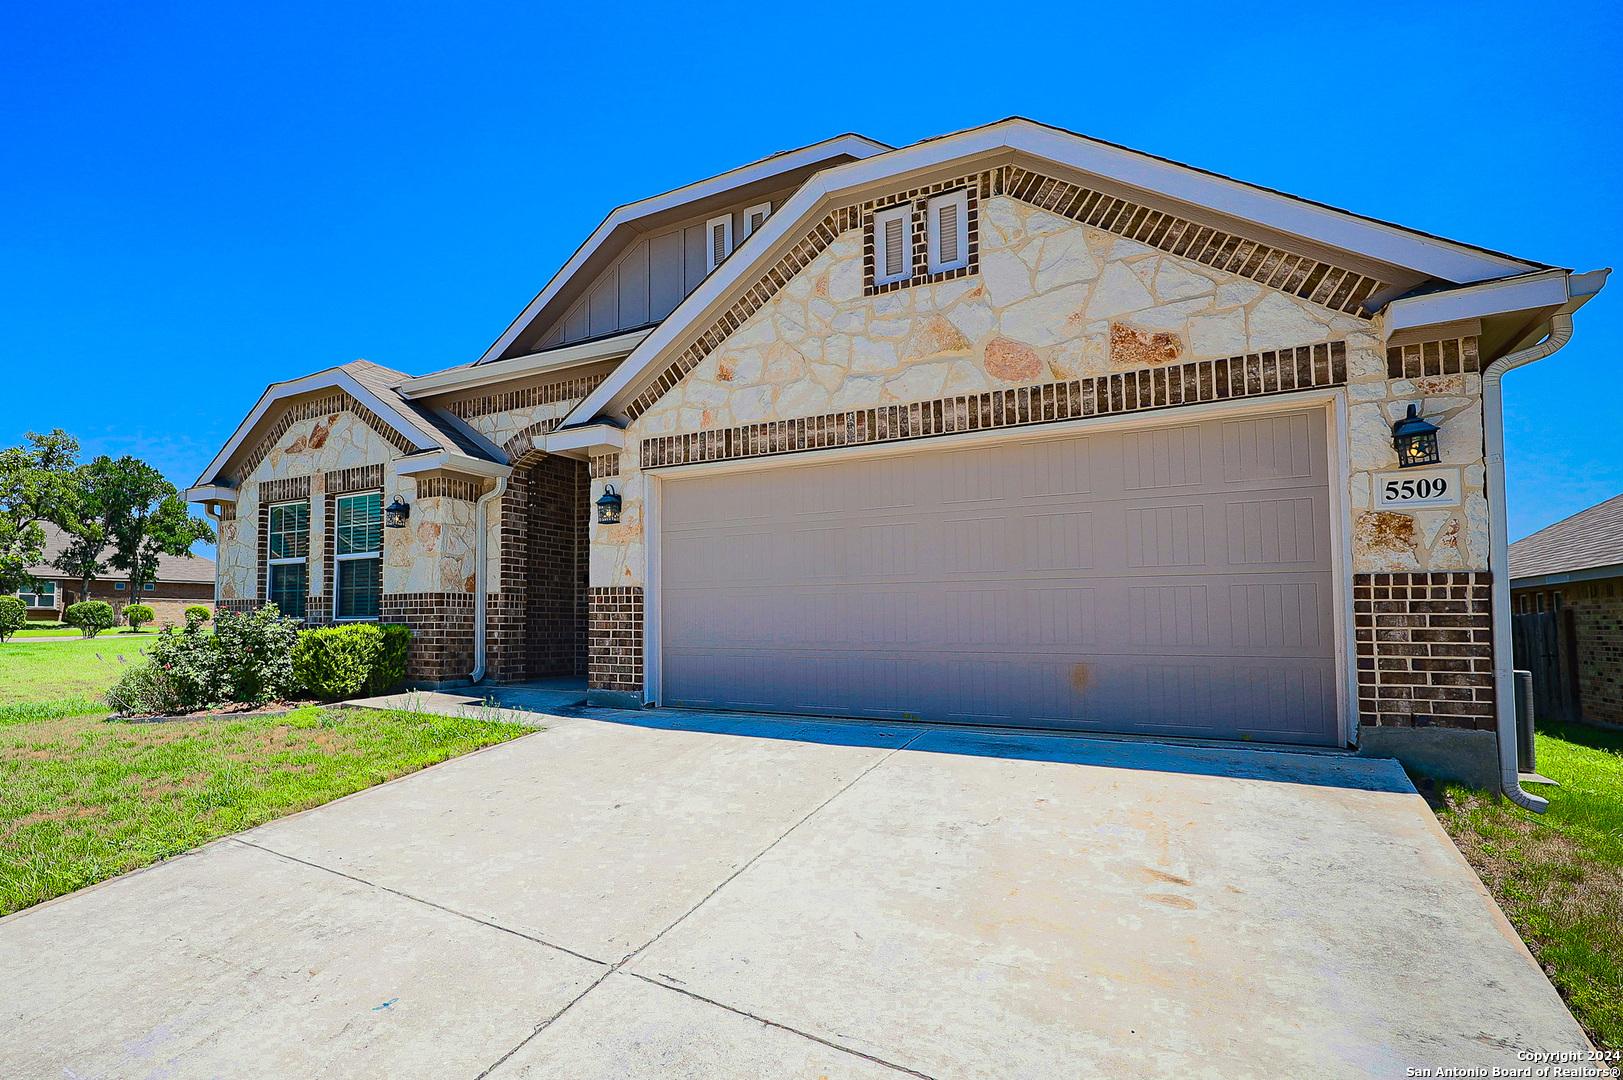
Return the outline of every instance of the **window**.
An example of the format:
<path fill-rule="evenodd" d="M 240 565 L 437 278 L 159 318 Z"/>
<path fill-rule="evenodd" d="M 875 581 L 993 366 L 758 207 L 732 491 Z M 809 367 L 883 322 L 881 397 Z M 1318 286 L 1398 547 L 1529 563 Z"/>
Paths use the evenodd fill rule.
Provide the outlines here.
<path fill-rule="evenodd" d="M 744 213 L 745 224 L 743 233 L 746 238 L 759 229 L 770 215 L 772 210 L 770 202 L 748 208 Z"/>
<path fill-rule="evenodd" d="M 1536 608 L 1537 612 L 1541 613 L 1545 611 L 1545 594 L 1541 592 L 1536 594 L 1535 593 Z"/>
<path fill-rule="evenodd" d="M 123 591 L 127 589 L 127 582 L 114 582 L 114 589 L 118 591 Z"/>
<path fill-rule="evenodd" d="M 155 591 L 155 583 L 143 583 L 143 591 Z"/>
<path fill-rule="evenodd" d="M 274 603 L 284 615 L 296 618 L 305 617 L 309 577 L 308 563 L 309 543 L 309 503 L 301 502 L 272 505 L 269 509 L 267 544 L 268 559 L 267 600 Z"/>
<path fill-rule="evenodd" d="M 378 617 L 381 592 L 382 508 L 381 491 L 366 494 L 342 496 L 337 499 L 334 526 L 336 573 L 336 617 L 342 619 L 370 619 Z"/>
<path fill-rule="evenodd" d="M 929 199 L 927 206 L 928 271 L 933 274 L 968 266 L 968 240 L 967 231 L 968 193 L 966 189 Z"/>
<path fill-rule="evenodd" d="M 904 204 L 875 214 L 874 219 L 874 247 L 875 284 L 883 284 L 912 277 L 913 247 L 911 223 L 911 204 Z"/>
<path fill-rule="evenodd" d="M 1553 602 L 1553 606 L 1552 610 L 1559 613 L 1563 608 L 1563 594 L 1559 591 L 1552 592 Z"/>
<path fill-rule="evenodd" d="M 707 222 L 706 273 L 713 272 L 732 251 L 732 219 L 731 214 L 713 219 Z"/>
<path fill-rule="evenodd" d="M 17 594 L 27 608 L 54 608 L 56 604 L 56 584 L 52 582 L 41 582 L 33 592 L 24 591 Z"/>

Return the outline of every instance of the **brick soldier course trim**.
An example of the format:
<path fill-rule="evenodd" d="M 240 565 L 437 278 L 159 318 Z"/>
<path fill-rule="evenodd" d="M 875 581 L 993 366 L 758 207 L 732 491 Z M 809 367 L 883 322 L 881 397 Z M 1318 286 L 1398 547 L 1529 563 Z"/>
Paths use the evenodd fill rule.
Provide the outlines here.
<path fill-rule="evenodd" d="M 592 479 L 616 477 L 620 474 L 621 458 L 620 452 L 589 457 L 590 469 L 590 475 Z"/>
<path fill-rule="evenodd" d="M 1387 283 L 1307 257 L 1294 254 L 1055 178 L 1010 165 L 994 171 L 994 194 L 1003 194 L 1079 222 L 1260 283 L 1335 310 L 1357 315 L 1364 300 L 1387 287 Z"/>
<path fill-rule="evenodd" d="M 382 489 L 384 485 L 383 464 L 374 464 L 329 472 L 324 477 L 324 489 L 327 494 L 343 494 Z"/>
<path fill-rule="evenodd" d="M 466 398 L 449 402 L 444 406 L 448 411 L 462 419 L 562 402 L 572 402 L 584 399 L 609 375 L 608 371 L 495 394 Z"/>
<path fill-rule="evenodd" d="M 248 477 L 293 424 L 303 420 L 326 416 L 329 427 L 345 411 L 352 413 L 382 438 L 404 454 L 410 452 L 415 448 L 406 438 L 346 392 L 339 391 L 322 397 L 288 405 L 273 426 L 244 459 L 240 468 L 241 477 Z"/>
<path fill-rule="evenodd" d="M 588 689 L 641 692 L 644 684 L 643 661 L 644 637 L 644 590 L 637 586 L 592 587 L 589 592 L 589 660 Z"/>
<path fill-rule="evenodd" d="M 311 483 L 311 476 L 300 476 L 261 482 L 259 486 L 259 503 L 264 504 L 306 500 L 310 497 Z"/>
<path fill-rule="evenodd" d="M 1484 572 L 1354 574 L 1353 586 L 1360 724 L 1370 726 L 1434 726 L 1483 730 L 1496 729 L 1491 610 L 1491 574 Z"/>
<path fill-rule="evenodd" d="M 1338 341 L 1286 350 L 1161 367 L 1058 383 L 1051 383 L 708 431 L 646 438 L 640 443 L 640 462 L 643 469 L 751 457 L 839 446 L 903 440 L 960 431 L 1027 425 L 1339 385 L 1346 382 L 1346 343 Z"/>
<path fill-rule="evenodd" d="M 420 478 L 417 483 L 417 498 L 450 498 L 465 501 L 476 501 L 482 492 L 482 484 L 453 477 L 441 477 Z"/>
<path fill-rule="evenodd" d="M 1388 378 L 1395 380 L 1480 371 L 1480 364 L 1477 337 L 1461 338 L 1389 347 L 1387 351 Z"/>
<path fill-rule="evenodd" d="M 564 416 L 557 416 L 531 424 L 521 430 L 503 444 L 503 450 L 516 468 L 523 461 L 532 461 L 539 454 L 532 442 L 534 436 L 547 434 L 558 426 L 563 420 Z"/>

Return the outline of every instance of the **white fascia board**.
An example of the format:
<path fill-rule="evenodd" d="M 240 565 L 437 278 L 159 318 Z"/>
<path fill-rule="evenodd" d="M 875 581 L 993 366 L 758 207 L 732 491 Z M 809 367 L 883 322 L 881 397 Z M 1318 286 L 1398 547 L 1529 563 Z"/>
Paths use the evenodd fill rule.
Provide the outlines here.
<path fill-rule="evenodd" d="M 596 424 L 570 428 L 563 428 L 547 433 L 544 442 L 544 448 L 548 454 L 571 450 L 600 450 L 604 452 L 623 449 L 625 445 L 625 434 L 623 429 L 610 424 Z"/>
<path fill-rule="evenodd" d="M 826 201 L 837 201 L 840 194 L 897 176 L 1007 149 L 1018 151 L 1332 247 L 1451 281 L 1474 281 L 1537 270 L 1537 266 L 1419 235 L 1179 165 L 1022 120 L 1012 120 L 921 143 L 824 170 L 810 178 L 776 213 L 667 317 L 594 392 L 575 407 L 563 424 L 586 423 L 643 376 L 667 347 L 740 282 L 760 273 L 767 253 L 789 232 L 802 229 Z"/>
<path fill-rule="evenodd" d="M 219 502 L 235 503 L 239 496 L 237 489 L 221 485 L 200 485 L 185 490 L 182 494 L 187 503 Z"/>
<path fill-rule="evenodd" d="M 668 192 L 617 208 L 607 217 L 478 361 L 477 365 L 493 362 L 529 324 L 535 316 L 567 283 L 618 227 L 632 221 L 780 174 L 786 173 L 839 154 L 866 159 L 887 152 L 891 148 L 860 135 L 846 134 L 805 147 L 779 154 Z"/>
<path fill-rule="evenodd" d="M 1623 564 L 1609 565 L 1528 577 L 1513 578 L 1510 584 L 1512 589 L 1539 588 L 1555 585 L 1623 577 Z"/>
<path fill-rule="evenodd" d="M 397 475 L 408 476 L 426 472 L 441 470 L 488 477 L 509 477 L 512 472 L 511 466 L 450 451 L 442 450 L 436 453 L 417 454 L 398 459 L 394 462 L 394 471 Z"/>
<path fill-rule="evenodd" d="M 1394 300 L 1384 310 L 1382 332 L 1387 337 L 1402 329 L 1481 318 L 1504 313 L 1562 306 L 1569 300 L 1568 273 L 1562 269 Z"/>
<path fill-rule="evenodd" d="M 268 387 L 248 416 L 238 427 L 231 438 L 200 475 L 196 486 L 207 485 L 233 456 L 267 411 L 279 401 L 305 393 L 328 388 L 341 388 L 381 418 L 419 450 L 435 449 L 439 443 L 426 441 L 424 435 L 395 409 L 341 368 L 335 368 Z"/>
<path fill-rule="evenodd" d="M 411 399 L 474 388 L 603 360 L 619 358 L 628 354 L 652 332 L 651 327 L 588 342 L 558 347 L 519 357 L 453 369 L 408 380 L 396 388 L 402 396 Z"/>

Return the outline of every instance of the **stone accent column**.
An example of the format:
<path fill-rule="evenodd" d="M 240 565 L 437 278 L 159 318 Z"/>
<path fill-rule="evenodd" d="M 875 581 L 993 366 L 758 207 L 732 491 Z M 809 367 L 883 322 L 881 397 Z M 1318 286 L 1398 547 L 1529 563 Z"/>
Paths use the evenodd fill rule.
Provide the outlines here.
<path fill-rule="evenodd" d="M 644 678 L 644 590 L 639 586 L 591 587 L 588 596 L 588 703 L 623 708 L 643 708 Z"/>

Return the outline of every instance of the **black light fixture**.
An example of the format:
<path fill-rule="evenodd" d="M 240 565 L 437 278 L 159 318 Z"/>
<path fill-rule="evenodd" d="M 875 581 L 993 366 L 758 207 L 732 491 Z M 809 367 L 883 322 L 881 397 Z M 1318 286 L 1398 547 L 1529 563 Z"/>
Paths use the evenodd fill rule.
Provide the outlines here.
<path fill-rule="evenodd" d="M 1401 468 L 1439 464 L 1441 459 L 1437 436 L 1438 427 L 1421 418 L 1416 404 L 1410 403 L 1406 417 L 1393 425 L 1393 440 Z"/>
<path fill-rule="evenodd" d="M 612 485 L 608 485 L 596 504 L 598 508 L 598 522 L 602 524 L 615 524 L 621 521 L 621 498 Z"/>
<path fill-rule="evenodd" d="M 405 528 L 410 511 L 409 507 L 398 494 L 384 510 L 384 521 L 387 528 Z"/>

